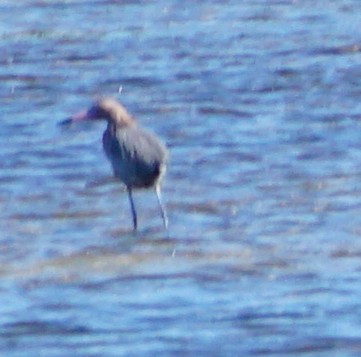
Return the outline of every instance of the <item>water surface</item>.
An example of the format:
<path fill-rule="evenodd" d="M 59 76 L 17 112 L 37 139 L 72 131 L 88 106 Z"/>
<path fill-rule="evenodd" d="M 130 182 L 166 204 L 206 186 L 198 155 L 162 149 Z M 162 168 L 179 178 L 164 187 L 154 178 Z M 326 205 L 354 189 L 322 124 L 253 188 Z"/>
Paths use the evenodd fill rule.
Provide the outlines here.
<path fill-rule="evenodd" d="M 0 2 L 0 76 L 1 120 L 0 143 L 0 290 L 0 352 L 7 356 L 236 356 L 302 355 L 313 356 L 335 356 L 358 355 L 361 350 L 360 258 L 361 166 L 360 76 L 361 42 L 359 24 L 361 5 L 358 1 L 214 1 L 194 2 L 83 0 L 63 2 L 26 0 Z M 133 233 L 127 196 L 119 183 L 110 181 L 111 171 L 100 146 L 104 123 L 59 128 L 57 122 L 80 109 L 86 108 L 97 95 L 116 95 L 142 123 L 164 139 L 171 151 L 171 162 L 163 189 L 170 220 L 169 233 L 163 230 L 154 192 L 138 191 L 135 196 L 141 231 Z"/>

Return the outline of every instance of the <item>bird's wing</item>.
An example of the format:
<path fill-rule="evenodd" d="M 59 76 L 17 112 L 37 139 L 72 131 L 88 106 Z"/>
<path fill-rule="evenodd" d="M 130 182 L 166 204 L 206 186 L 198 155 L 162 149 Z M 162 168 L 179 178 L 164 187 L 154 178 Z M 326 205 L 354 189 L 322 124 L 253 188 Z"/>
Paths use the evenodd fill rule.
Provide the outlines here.
<path fill-rule="evenodd" d="M 138 160 L 145 163 L 151 163 L 155 162 L 164 163 L 167 158 L 167 151 L 164 144 L 153 134 L 147 131 L 143 130 L 139 128 L 128 128 L 124 130 L 118 130 L 116 136 L 119 143 L 121 149 L 132 159 Z"/>
<path fill-rule="evenodd" d="M 109 149 L 109 156 L 112 163 L 115 174 L 119 176 L 125 183 L 143 186 L 149 186 L 159 176 L 160 172 L 167 162 L 167 150 L 165 146 L 154 134 L 137 127 L 133 128 L 118 129 L 115 136 L 111 141 Z"/>

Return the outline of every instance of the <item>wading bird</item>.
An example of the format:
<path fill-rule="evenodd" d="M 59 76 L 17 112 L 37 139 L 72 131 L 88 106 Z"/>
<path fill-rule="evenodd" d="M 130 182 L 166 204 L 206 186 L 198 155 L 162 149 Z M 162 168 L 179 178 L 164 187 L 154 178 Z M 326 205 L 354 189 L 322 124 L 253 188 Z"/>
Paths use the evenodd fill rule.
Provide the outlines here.
<path fill-rule="evenodd" d="M 156 193 L 158 202 L 162 217 L 164 226 L 167 230 L 168 224 L 168 220 L 166 212 L 162 202 L 161 193 L 161 185 L 162 179 L 165 173 L 168 159 L 168 152 L 164 144 L 158 137 L 142 128 L 138 125 L 136 120 L 128 113 L 124 106 L 112 98 L 104 98 L 95 102 L 93 106 L 88 110 L 77 114 L 63 121 L 62 124 L 68 124 L 83 120 L 100 120 L 102 119 L 107 121 L 107 127 L 103 135 L 103 147 L 106 155 L 112 166 L 114 174 L 126 187 L 130 203 L 133 221 L 134 230 L 137 230 L 137 215 L 132 195 L 133 189 L 144 188 L 154 188 Z"/>

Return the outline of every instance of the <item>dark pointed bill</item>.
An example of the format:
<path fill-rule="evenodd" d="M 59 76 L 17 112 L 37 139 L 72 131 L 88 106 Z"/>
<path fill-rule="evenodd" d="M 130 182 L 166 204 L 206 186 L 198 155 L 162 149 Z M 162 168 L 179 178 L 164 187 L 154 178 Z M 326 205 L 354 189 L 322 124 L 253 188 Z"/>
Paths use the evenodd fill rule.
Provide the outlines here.
<path fill-rule="evenodd" d="M 58 124 L 62 126 L 66 126 L 70 125 L 74 122 L 81 121 L 81 120 L 85 120 L 89 119 L 88 115 L 88 111 L 83 111 L 70 117 L 66 119 L 59 122 Z"/>
<path fill-rule="evenodd" d="M 66 126 L 71 124 L 72 122 L 72 118 L 68 118 L 64 120 L 63 120 L 58 123 L 58 125 L 62 126 Z"/>

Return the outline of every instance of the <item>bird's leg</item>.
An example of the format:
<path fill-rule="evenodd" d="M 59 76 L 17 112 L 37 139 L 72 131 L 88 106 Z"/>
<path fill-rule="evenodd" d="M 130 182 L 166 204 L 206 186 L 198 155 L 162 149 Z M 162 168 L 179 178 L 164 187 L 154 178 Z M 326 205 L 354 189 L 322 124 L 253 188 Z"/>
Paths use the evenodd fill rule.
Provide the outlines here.
<path fill-rule="evenodd" d="M 168 219 L 166 211 L 164 206 L 163 205 L 161 195 L 161 189 L 160 184 L 157 184 L 155 187 L 155 189 L 161 214 L 163 220 L 164 228 L 167 229 L 168 227 Z"/>
<path fill-rule="evenodd" d="M 132 195 L 132 189 L 131 187 L 127 187 L 127 190 L 130 203 L 131 207 L 132 216 L 133 220 L 133 224 L 134 230 L 137 230 L 137 216 L 136 212 Z"/>

